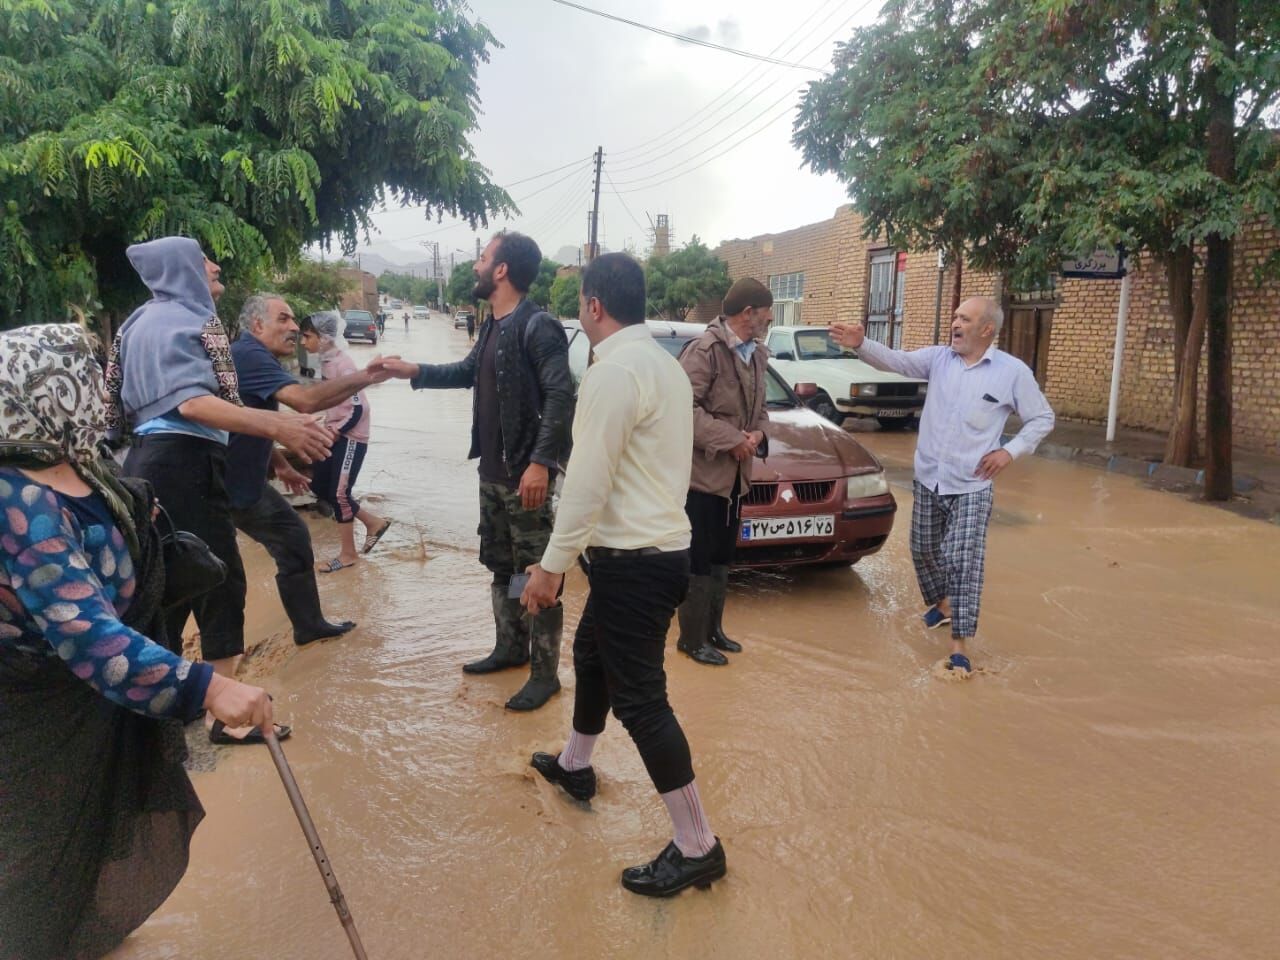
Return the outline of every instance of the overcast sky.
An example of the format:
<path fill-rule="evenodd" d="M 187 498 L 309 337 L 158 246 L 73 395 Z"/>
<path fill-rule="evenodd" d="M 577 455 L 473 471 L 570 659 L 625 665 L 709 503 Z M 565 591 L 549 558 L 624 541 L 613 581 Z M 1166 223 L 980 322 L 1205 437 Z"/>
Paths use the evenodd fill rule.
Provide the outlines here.
<path fill-rule="evenodd" d="M 591 155 L 600 144 L 605 154 L 600 206 L 600 240 L 612 250 L 633 244 L 642 254 L 649 244 L 649 217 L 667 213 L 677 247 L 696 234 L 711 247 L 723 240 L 791 228 L 828 217 L 847 198 L 840 182 L 802 169 L 800 156 L 789 140 L 800 89 L 815 73 L 762 63 L 684 43 L 544 0 L 472 0 L 473 13 L 503 44 L 479 70 L 482 115 L 472 141 L 478 159 L 503 186 L 564 165 L 558 173 L 508 187 L 522 212 L 514 221 L 491 223 L 484 237 L 502 227 L 528 232 L 551 257 L 563 246 L 584 244 L 591 197 Z M 849 37 L 855 26 L 872 20 L 880 3 L 861 0 L 736 0 L 732 3 L 709 0 L 580 0 L 585 5 L 661 28 L 779 59 L 826 68 L 835 42 Z M 393 208 L 373 215 L 379 232 L 363 247 L 396 262 L 423 259 L 422 241 L 439 241 L 442 258 L 474 253 L 476 235 L 465 224 L 425 221 L 421 210 Z"/>

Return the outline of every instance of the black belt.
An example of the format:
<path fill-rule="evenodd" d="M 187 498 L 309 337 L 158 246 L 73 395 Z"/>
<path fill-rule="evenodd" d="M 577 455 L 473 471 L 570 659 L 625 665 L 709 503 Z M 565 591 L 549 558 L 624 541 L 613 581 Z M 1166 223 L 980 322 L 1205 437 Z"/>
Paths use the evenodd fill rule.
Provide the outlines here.
<path fill-rule="evenodd" d="M 620 558 L 657 555 L 665 552 L 656 547 L 645 547 L 633 549 L 623 549 L 603 547 L 588 547 L 584 553 L 589 562 L 604 558 Z"/>

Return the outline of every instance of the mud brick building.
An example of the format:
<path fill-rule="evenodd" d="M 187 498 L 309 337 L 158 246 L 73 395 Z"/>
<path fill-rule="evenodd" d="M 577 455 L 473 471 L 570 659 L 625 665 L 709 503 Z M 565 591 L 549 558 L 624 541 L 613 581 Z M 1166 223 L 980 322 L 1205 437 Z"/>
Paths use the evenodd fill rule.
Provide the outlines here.
<path fill-rule="evenodd" d="M 751 275 L 769 284 L 775 295 L 775 322 L 825 325 L 837 320 L 860 319 L 874 338 L 908 350 L 946 340 L 954 273 L 949 269 L 940 271 L 936 252 L 903 251 L 862 236 L 862 219 L 848 205 L 838 208 L 832 218 L 784 232 L 726 241 L 713 252 L 727 264 L 732 279 Z M 963 270 L 961 280 L 962 296 L 992 295 L 1004 304 L 1006 320 L 1000 346 L 1024 360 L 1034 371 L 1060 418 L 1101 422 L 1106 418 L 1120 281 L 1060 279 L 1054 291 L 1008 291 L 997 274 Z M 1245 231 L 1236 246 L 1233 361 L 1234 437 L 1240 449 L 1280 453 L 1280 280 L 1255 281 L 1255 271 L 1280 244 L 1278 232 L 1257 225 Z M 1119 411 L 1121 425 L 1164 431 L 1170 426 L 1174 380 L 1173 331 L 1163 270 L 1146 256 L 1131 264 L 1132 282 Z M 718 304 L 706 303 L 691 311 L 688 320 L 704 322 L 716 316 Z"/>

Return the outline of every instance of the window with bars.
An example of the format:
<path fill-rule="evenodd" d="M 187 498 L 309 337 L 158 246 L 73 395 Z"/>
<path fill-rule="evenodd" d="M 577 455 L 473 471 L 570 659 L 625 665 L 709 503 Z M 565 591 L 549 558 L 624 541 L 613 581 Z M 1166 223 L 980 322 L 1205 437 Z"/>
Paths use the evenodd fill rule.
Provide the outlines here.
<path fill-rule="evenodd" d="M 905 298 L 906 254 L 889 249 L 874 251 L 870 256 L 867 306 L 864 324 L 867 335 L 876 341 L 896 349 L 902 348 L 903 306 Z"/>
<path fill-rule="evenodd" d="M 774 275 L 769 278 L 769 288 L 775 301 L 799 300 L 803 299 L 804 275 L 802 271 L 780 275 Z"/>

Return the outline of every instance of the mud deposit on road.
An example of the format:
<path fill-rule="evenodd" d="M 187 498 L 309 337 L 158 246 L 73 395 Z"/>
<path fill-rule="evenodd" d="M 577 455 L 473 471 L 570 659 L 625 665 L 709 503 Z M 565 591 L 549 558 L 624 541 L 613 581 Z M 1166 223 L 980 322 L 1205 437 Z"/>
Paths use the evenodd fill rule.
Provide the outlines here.
<path fill-rule="evenodd" d="M 250 636 L 274 638 L 249 669 L 274 691 L 279 714 L 296 729 L 286 748 L 372 958 L 962 958 L 1272 958 L 1280 954 L 1276 797 L 1280 795 L 1278 531 L 1071 464 L 1029 458 L 1001 476 L 988 553 L 987 590 L 973 661 L 986 671 L 965 684 L 939 682 L 932 667 L 947 652 L 945 631 L 924 631 L 907 548 L 910 488 L 894 484 L 901 511 L 886 549 L 851 568 L 735 577 L 725 626 L 746 648 L 724 668 L 699 667 L 669 648 L 670 696 L 691 740 L 702 795 L 729 857 L 727 880 L 661 903 L 629 895 L 616 882 L 620 868 L 650 858 L 668 841 L 668 820 L 625 733 L 612 722 L 595 753 L 601 791 L 585 808 L 531 775 L 529 753 L 560 747 L 571 716 L 573 680 L 568 642 L 559 672 L 566 690 L 535 715 L 507 714 L 501 705 L 524 681 L 520 671 L 466 679 L 459 666 L 492 642 L 486 574 L 476 560 L 476 480 L 466 456 L 470 394 L 419 391 L 395 382 L 373 389 L 374 435 L 359 492 L 376 493 L 397 524 L 373 556 L 321 582 L 328 613 L 360 621 L 350 637 L 294 651 L 262 551 L 250 547 Z M 195 836 L 190 871 L 169 902 L 114 955 L 115 960 L 178 958 L 338 960 L 351 954 L 266 752 L 230 747 L 195 782 L 209 815 Z M 421 360 L 460 357 L 466 337 L 437 318 L 404 345 L 394 330 L 382 346 Z M 913 435 L 862 437 L 890 465 L 909 465 Z M 334 525 L 311 517 L 319 557 L 337 548 Z M 585 585 L 576 574 L 567 585 L 567 626 L 577 623 Z"/>

